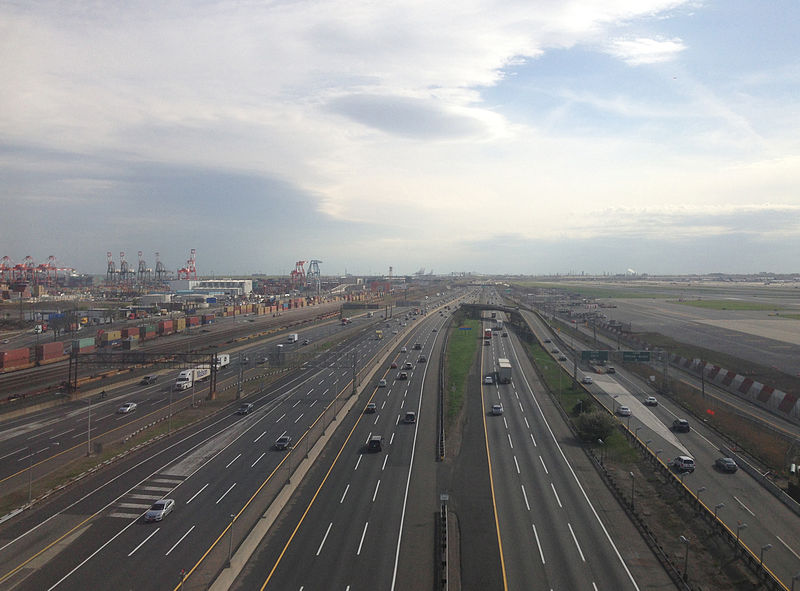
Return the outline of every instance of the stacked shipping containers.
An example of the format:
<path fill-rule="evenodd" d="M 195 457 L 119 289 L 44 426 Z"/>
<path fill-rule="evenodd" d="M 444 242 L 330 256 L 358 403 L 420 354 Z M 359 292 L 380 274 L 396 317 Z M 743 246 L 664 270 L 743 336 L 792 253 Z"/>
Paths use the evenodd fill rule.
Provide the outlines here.
<path fill-rule="evenodd" d="M 41 344 L 36 346 L 36 357 L 40 365 L 43 365 L 61 360 L 67 357 L 64 353 L 64 342 L 49 342 L 51 343 Z"/>
<path fill-rule="evenodd" d="M 145 325 L 139 327 L 139 337 L 140 341 L 153 339 L 157 337 L 157 331 L 155 325 Z"/>
<path fill-rule="evenodd" d="M 158 322 L 158 334 L 161 336 L 166 336 L 174 333 L 173 320 L 164 320 Z"/>
<path fill-rule="evenodd" d="M 103 331 L 100 336 L 100 347 L 120 347 L 122 335 L 120 330 Z"/>
<path fill-rule="evenodd" d="M 181 318 L 177 318 L 174 322 L 174 330 L 179 333 L 185 331 L 186 325 L 186 318 L 182 317 Z"/>
<path fill-rule="evenodd" d="M 215 314 L 211 313 L 212 314 L 203 314 L 201 318 L 201 321 L 203 325 L 209 324 L 213 323 L 215 318 Z"/>
<path fill-rule="evenodd" d="M 198 326 L 200 323 L 200 317 L 198 316 L 190 316 L 186 318 L 186 322 L 188 326 Z"/>
<path fill-rule="evenodd" d="M 83 353 L 89 353 L 94 352 L 96 348 L 95 343 L 95 339 L 91 337 L 87 337 L 89 338 L 76 339 L 72 341 L 72 350 L 77 352 L 78 354 Z"/>

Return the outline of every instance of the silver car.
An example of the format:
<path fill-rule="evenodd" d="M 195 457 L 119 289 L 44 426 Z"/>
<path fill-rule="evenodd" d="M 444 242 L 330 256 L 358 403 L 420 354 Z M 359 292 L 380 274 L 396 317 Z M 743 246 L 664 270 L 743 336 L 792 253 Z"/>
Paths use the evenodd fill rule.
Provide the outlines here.
<path fill-rule="evenodd" d="M 154 503 L 149 510 L 145 514 L 143 519 L 147 522 L 160 521 L 174 509 L 175 505 L 175 501 L 172 499 L 163 499 Z"/>

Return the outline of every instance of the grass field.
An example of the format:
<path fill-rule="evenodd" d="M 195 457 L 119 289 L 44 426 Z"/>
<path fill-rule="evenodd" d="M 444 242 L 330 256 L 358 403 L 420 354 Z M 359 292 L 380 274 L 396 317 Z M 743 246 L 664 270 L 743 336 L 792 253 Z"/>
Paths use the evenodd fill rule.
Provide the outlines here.
<path fill-rule="evenodd" d="M 465 319 L 457 327 L 449 333 L 446 357 L 448 390 L 447 395 L 447 418 L 449 423 L 457 417 L 463 404 L 466 387 L 467 377 L 474 359 L 481 335 L 480 331 L 481 325 L 480 321 Z M 458 330 L 463 327 L 468 327 L 472 330 Z"/>

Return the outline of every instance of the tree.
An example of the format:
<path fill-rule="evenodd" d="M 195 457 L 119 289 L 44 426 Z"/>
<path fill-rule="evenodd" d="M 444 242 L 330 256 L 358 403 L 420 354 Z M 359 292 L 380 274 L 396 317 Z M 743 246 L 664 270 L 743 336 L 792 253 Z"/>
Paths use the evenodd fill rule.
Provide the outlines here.
<path fill-rule="evenodd" d="M 575 421 L 576 428 L 581 439 L 585 441 L 595 441 L 598 439 L 606 440 L 613 430 L 615 426 L 614 419 L 602 411 L 594 410 L 594 411 L 580 414 Z"/>

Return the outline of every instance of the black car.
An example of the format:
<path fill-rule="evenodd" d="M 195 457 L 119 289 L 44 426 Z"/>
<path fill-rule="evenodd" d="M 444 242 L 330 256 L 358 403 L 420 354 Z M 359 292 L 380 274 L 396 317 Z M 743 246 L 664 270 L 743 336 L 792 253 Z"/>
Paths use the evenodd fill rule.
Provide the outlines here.
<path fill-rule="evenodd" d="M 723 472 L 733 473 L 737 471 L 738 467 L 736 463 L 732 458 L 726 457 L 722 457 L 715 460 L 715 467 L 719 470 Z"/>
<path fill-rule="evenodd" d="M 418 359 L 418 363 L 423 363 L 427 362 L 427 359 L 425 355 L 420 355 Z"/>
<path fill-rule="evenodd" d="M 282 435 L 275 442 L 274 446 L 276 450 L 285 450 L 289 447 L 291 440 L 291 436 L 287 435 Z"/>
<path fill-rule="evenodd" d="M 249 414 L 253 409 L 254 405 L 251 403 L 243 403 L 236 412 L 236 414 L 242 415 Z"/>
<path fill-rule="evenodd" d="M 148 385 L 156 382 L 158 378 L 158 375 L 146 375 L 141 379 L 140 384 L 141 385 Z"/>
<path fill-rule="evenodd" d="M 672 430 L 676 432 L 690 432 L 690 426 L 688 421 L 684 419 L 674 419 L 672 426 Z"/>

